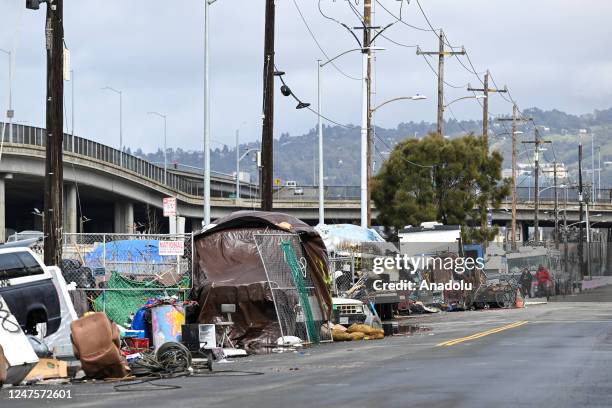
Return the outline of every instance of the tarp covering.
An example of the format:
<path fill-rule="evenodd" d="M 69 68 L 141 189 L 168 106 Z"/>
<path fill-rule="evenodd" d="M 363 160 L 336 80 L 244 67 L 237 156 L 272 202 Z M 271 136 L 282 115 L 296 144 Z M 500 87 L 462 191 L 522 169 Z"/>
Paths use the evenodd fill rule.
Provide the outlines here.
<path fill-rule="evenodd" d="M 326 284 L 327 270 L 327 253 L 323 241 L 314 228 L 292 216 L 278 213 L 251 211 L 239 211 L 217 221 L 217 225 L 194 236 L 195 255 L 191 299 L 199 303 L 198 323 L 211 323 L 218 317 L 223 319 L 220 309 L 220 304 L 235 304 L 237 309 L 232 318 L 235 323 L 230 336 L 251 351 L 257 351 L 263 343 L 274 342 L 280 334 L 272 296 L 267 284 L 266 273 L 256 246 L 253 234 L 259 233 L 283 231 L 298 234 L 316 292 L 326 318 L 331 314 L 331 298 Z"/>
<path fill-rule="evenodd" d="M 353 249 L 357 248 L 362 242 L 385 242 L 385 240 L 374 230 L 351 224 L 334 224 L 332 225 L 317 225 L 316 230 L 322 238 L 328 251 L 339 251 Z"/>
<path fill-rule="evenodd" d="M 85 264 L 91 267 L 102 267 L 104 264 L 103 260 L 110 261 L 127 261 L 136 262 L 159 263 L 166 262 L 171 257 L 160 256 L 158 246 L 160 241 L 156 240 L 141 240 L 135 239 L 133 240 L 126 240 L 110 241 L 98 246 L 92 251 L 88 253 L 84 256 Z"/>
<path fill-rule="evenodd" d="M 97 297 L 93 303 L 93 307 L 95 311 L 100 312 L 104 311 L 110 320 L 115 322 L 120 325 L 127 326 L 128 319 L 132 313 L 134 313 L 151 298 L 155 298 L 166 295 L 171 296 L 177 295 L 176 285 L 171 286 L 173 289 L 166 288 L 155 281 L 136 281 L 123 277 L 118 272 L 112 272 L 110 278 L 105 285 L 108 290 L 104 291 Z M 188 278 L 184 278 L 178 285 L 182 288 L 189 288 Z"/>

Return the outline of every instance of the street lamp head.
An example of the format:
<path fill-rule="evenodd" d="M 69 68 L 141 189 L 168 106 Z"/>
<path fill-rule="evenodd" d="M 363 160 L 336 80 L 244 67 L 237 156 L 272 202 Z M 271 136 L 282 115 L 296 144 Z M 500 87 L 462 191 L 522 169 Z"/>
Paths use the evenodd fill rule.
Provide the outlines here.
<path fill-rule="evenodd" d="M 308 108 L 310 105 L 310 103 L 306 103 L 299 101 L 297 107 L 296 105 L 296 109 L 301 109 Z"/>
<path fill-rule="evenodd" d="M 525 132 L 520 131 L 519 131 L 512 132 L 516 135 L 522 134 Z"/>
<path fill-rule="evenodd" d="M 475 99 L 479 100 L 480 99 L 485 99 L 488 97 L 485 95 L 479 95 L 475 96 Z"/>
<path fill-rule="evenodd" d="M 423 95 L 417 94 L 413 96 L 409 99 L 416 100 L 422 100 L 427 99 L 427 97 Z"/>

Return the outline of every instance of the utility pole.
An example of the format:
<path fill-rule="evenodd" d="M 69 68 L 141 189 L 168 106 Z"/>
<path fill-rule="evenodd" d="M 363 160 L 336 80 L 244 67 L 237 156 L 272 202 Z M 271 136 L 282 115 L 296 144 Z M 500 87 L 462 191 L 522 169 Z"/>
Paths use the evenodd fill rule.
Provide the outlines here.
<path fill-rule="evenodd" d="M 372 91 L 371 82 L 372 67 L 371 34 L 369 27 L 372 27 L 372 0 L 364 0 L 364 27 L 363 38 L 365 61 L 367 65 L 366 70 L 366 83 L 367 91 L 366 89 L 367 102 L 366 100 L 367 110 L 366 121 L 367 137 L 366 154 L 367 160 L 367 199 L 367 227 L 371 227 L 371 188 L 372 166 L 372 126 L 371 95 Z"/>
<path fill-rule="evenodd" d="M 517 125 L 517 121 L 525 121 L 532 120 L 529 118 L 517 118 L 518 108 L 515 103 L 513 106 L 513 111 L 512 118 L 498 118 L 497 121 L 512 121 L 512 183 L 511 187 L 512 191 L 512 210 L 511 231 L 512 235 L 511 240 L 511 249 L 516 251 L 516 229 L 517 207 L 517 191 L 516 174 L 517 152 L 516 145 Z"/>
<path fill-rule="evenodd" d="M 489 77 L 490 75 L 489 70 L 486 71 L 483 83 L 483 88 L 473 88 L 468 86 L 467 90 L 473 92 L 483 92 L 484 100 L 482 105 L 483 109 L 483 146 L 488 155 L 489 142 L 488 139 L 488 132 L 489 128 L 488 117 L 489 117 L 488 106 L 489 93 L 497 92 L 498 93 L 506 93 L 508 92 L 507 88 L 501 89 L 489 88 Z"/>
<path fill-rule="evenodd" d="M 46 265 L 58 265 L 62 257 L 63 185 L 63 159 L 62 155 L 63 141 L 63 102 L 64 80 L 63 72 L 64 56 L 63 0 L 47 0 L 45 35 L 46 33 L 47 69 L 46 114 L 46 134 L 45 147 L 46 151 L 45 168 L 44 212 L 43 216 L 44 246 L 44 260 Z M 26 0 L 26 8 L 35 10 L 39 9 L 40 0 Z"/>
<path fill-rule="evenodd" d="M 437 119 L 437 133 L 442 136 L 444 131 L 444 63 L 446 55 L 452 56 L 457 55 L 465 55 L 465 50 L 462 46 L 462 50 L 458 52 L 454 51 L 445 51 L 445 38 L 443 30 L 440 30 L 439 39 L 439 51 L 426 51 L 428 52 L 421 51 L 417 46 L 417 55 L 438 55 L 438 96 Z"/>
<path fill-rule="evenodd" d="M 263 75 L 263 110 L 262 117 L 263 121 L 262 130 L 261 156 L 262 162 L 261 179 L 260 183 L 261 199 L 261 207 L 262 211 L 273 211 L 273 205 L 273 145 L 274 100 L 274 81 L 275 65 L 274 61 L 275 37 L 275 4 L 274 0 L 266 0 L 265 21 L 265 35 Z"/>
<path fill-rule="evenodd" d="M 535 197 L 534 230 L 534 240 L 536 243 L 539 242 L 539 160 L 540 144 L 545 143 L 551 143 L 551 141 L 543 140 L 541 139 L 537 126 L 534 129 L 534 141 L 523 141 L 523 143 L 534 144 L 534 182 L 535 186 L 534 187 L 535 191 L 534 193 Z"/>

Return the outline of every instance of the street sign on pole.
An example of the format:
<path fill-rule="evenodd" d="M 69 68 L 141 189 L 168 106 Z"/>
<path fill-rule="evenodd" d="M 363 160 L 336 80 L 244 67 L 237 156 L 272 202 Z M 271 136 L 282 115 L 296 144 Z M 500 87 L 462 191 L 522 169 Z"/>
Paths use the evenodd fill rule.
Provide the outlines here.
<path fill-rule="evenodd" d="M 177 205 L 176 198 L 174 197 L 166 197 L 164 198 L 163 199 L 163 213 L 164 217 L 173 217 L 177 215 Z"/>

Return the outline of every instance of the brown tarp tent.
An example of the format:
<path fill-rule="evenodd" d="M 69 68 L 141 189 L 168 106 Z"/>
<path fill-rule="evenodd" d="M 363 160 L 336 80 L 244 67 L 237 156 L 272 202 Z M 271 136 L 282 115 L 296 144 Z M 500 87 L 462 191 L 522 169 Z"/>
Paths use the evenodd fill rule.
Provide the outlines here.
<path fill-rule="evenodd" d="M 272 296 L 267 283 L 266 273 L 256 246 L 253 234 L 258 233 L 283 231 L 298 234 L 324 318 L 329 319 L 332 306 L 331 298 L 326 284 L 327 268 L 327 253 L 324 243 L 314 228 L 294 217 L 280 213 L 252 211 L 238 211 L 217 221 L 214 227 L 195 235 L 194 240 L 195 253 L 191 299 L 197 301 L 199 305 L 197 322 L 202 323 L 213 323 L 217 317 L 222 318 L 220 304 L 236 304 L 236 312 L 232 317 L 234 324 L 230 337 L 249 351 L 260 351 L 264 344 L 275 343 L 280 334 Z"/>

